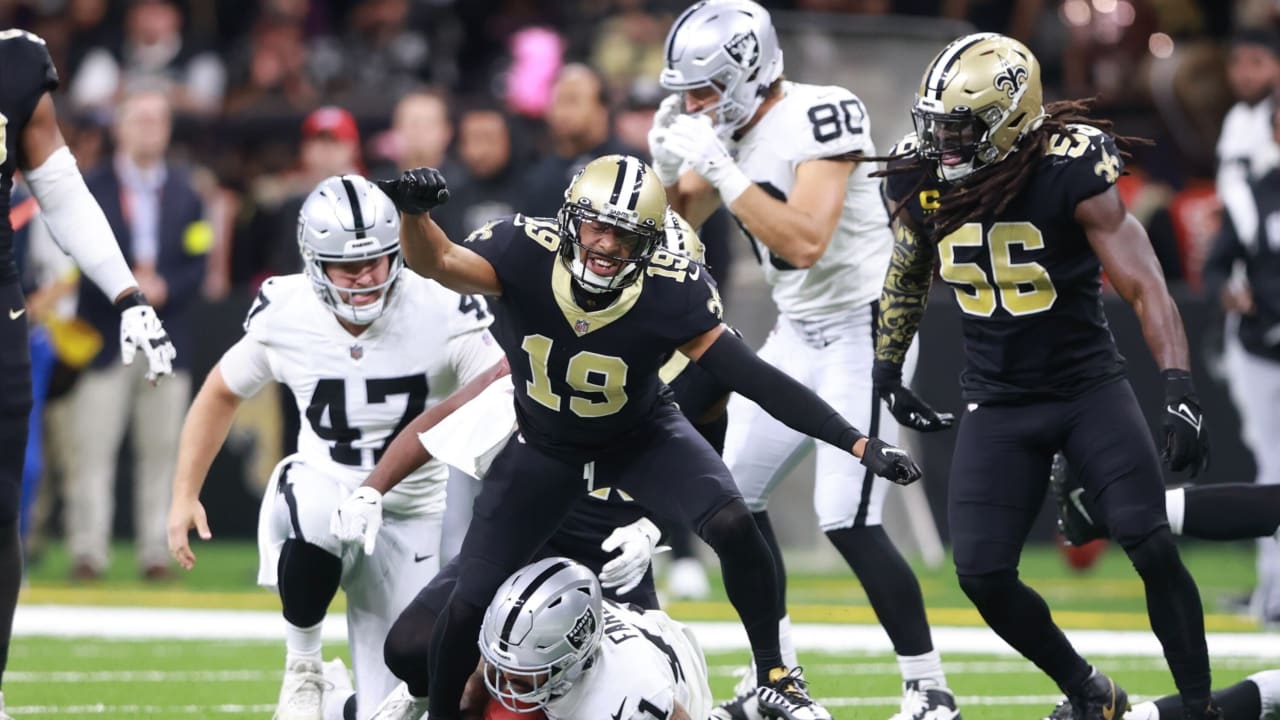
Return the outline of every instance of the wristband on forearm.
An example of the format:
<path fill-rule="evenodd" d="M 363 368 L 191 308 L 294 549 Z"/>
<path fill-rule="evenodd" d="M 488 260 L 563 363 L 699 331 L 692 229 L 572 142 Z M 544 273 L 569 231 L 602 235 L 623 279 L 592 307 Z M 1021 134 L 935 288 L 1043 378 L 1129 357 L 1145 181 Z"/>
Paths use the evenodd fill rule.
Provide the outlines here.
<path fill-rule="evenodd" d="M 132 307 L 142 305 L 149 305 L 147 299 L 141 290 L 127 294 L 114 302 L 113 304 L 116 309 L 121 312 Z"/>

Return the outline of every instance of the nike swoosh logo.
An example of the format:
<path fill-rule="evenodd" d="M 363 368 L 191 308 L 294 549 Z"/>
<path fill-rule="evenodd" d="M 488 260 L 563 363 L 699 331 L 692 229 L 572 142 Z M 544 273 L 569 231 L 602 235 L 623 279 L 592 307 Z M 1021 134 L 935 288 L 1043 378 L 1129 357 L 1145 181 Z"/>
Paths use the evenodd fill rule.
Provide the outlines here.
<path fill-rule="evenodd" d="M 624 696 L 618 708 L 617 712 L 610 715 L 613 720 L 621 720 L 624 710 L 626 702 L 626 697 Z"/>
<path fill-rule="evenodd" d="M 1082 497 L 1084 490 L 1083 488 L 1072 489 L 1067 495 L 1071 503 L 1076 509 L 1089 523 L 1093 524 L 1093 520 L 1088 512 L 1085 508 L 1082 501 Z"/>
<path fill-rule="evenodd" d="M 26 311 L 26 307 L 18 309 L 9 309 L 9 317 L 11 320 L 15 320 L 22 316 Z"/>
<path fill-rule="evenodd" d="M 415 553 L 414 558 L 414 563 L 419 563 L 433 557 L 433 554 L 429 554 L 421 556 Z"/>
<path fill-rule="evenodd" d="M 1172 405 L 1166 407 L 1167 412 L 1184 421 L 1196 430 L 1197 436 L 1201 431 L 1202 417 L 1197 417 L 1187 403 L 1183 402 L 1176 407 Z"/>

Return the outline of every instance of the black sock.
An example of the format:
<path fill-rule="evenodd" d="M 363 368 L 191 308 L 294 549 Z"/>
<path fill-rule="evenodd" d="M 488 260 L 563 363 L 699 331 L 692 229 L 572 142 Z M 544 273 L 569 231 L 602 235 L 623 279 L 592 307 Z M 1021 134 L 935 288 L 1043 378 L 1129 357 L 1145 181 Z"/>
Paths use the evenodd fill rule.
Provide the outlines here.
<path fill-rule="evenodd" d="M 14 518 L 10 523 L 0 524 L 0 683 L 7 665 L 13 622 L 23 572 L 21 542 L 18 519 Z"/>
<path fill-rule="evenodd" d="M 1184 489 L 1185 507 L 1182 535 L 1189 537 L 1212 540 L 1230 540 L 1253 539 L 1273 535 L 1280 526 L 1280 485 L 1260 485 L 1240 483 L 1188 487 Z"/>
<path fill-rule="evenodd" d="M 475 670 L 480 656 L 477 642 L 485 608 L 477 608 L 455 597 L 440 616 L 432 633 L 429 658 L 430 690 L 427 716 L 434 720 L 458 720 L 459 706 L 467 680 Z M 412 685 L 409 690 L 416 696 L 421 697 Z"/>
<path fill-rule="evenodd" d="M 1006 642 L 1043 671 L 1067 694 L 1074 692 L 1090 675 L 1091 667 L 1075 650 L 1062 632 L 1053 621 L 1048 606 L 1040 595 L 1019 580 L 1016 570 L 974 576 L 960 575 L 959 580 L 962 589 L 974 604 L 990 628 Z"/>
<path fill-rule="evenodd" d="M 294 626 L 304 628 L 312 627 L 323 620 L 340 584 L 342 569 L 342 560 L 321 548 L 301 540 L 291 538 L 284 541 L 278 564 L 278 592 L 281 599 L 285 619 Z"/>
<path fill-rule="evenodd" d="M 829 530 L 826 535 L 844 558 L 862 585 L 872 608 L 899 656 L 917 656 L 934 650 L 920 585 L 909 565 L 880 525 Z"/>
<path fill-rule="evenodd" d="M 701 531 L 703 539 L 711 545 L 719 557 L 726 592 L 731 603 L 739 615 L 748 636 L 756 665 L 758 682 L 765 683 L 770 669 L 782 666 L 778 621 L 781 616 L 777 603 L 780 579 L 776 577 L 773 565 L 769 563 L 770 551 L 745 504 L 738 500 L 717 511 L 704 525 Z"/>
<path fill-rule="evenodd" d="M 1212 696 L 1215 704 L 1222 712 L 1222 718 L 1233 720 L 1253 720 L 1261 716 L 1262 706 L 1259 688 L 1253 681 L 1246 679 L 1222 690 L 1213 692 Z M 1180 696 L 1172 695 L 1157 699 L 1155 703 L 1161 720 L 1183 720 L 1183 706 Z"/>
<path fill-rule="evenodd" d="M 1148 613 L 1153 632 L 1161 642 L 1166 660 L 1182 699 L 1187 702 L 1207 701 L 1210 696 L 1210 670 L 1204 628 L 1203 610 L 1197 586 L 1179 556 L 1170 530 L 1165 526 L 1125 549 L 1144 584 Z"/>
<path fill-rule="evenodd" d="M 786 615 L 786 573 L 783 555 L 767 511 L 762 511 L 751 514 L 770 551 L 773 560 L 775 576 L 778 580 L 778 601 L 779 620 Z"/>

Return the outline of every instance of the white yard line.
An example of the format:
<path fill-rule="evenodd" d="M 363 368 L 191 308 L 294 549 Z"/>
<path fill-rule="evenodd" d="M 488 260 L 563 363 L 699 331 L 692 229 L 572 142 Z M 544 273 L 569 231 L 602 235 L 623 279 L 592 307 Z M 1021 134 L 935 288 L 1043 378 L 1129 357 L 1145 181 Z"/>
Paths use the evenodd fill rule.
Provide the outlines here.
<path fill-rule="evenodd" d="M 46 605 L 19 605 L 15 618 L 15 636 L 90 637 L 124 639 L 147 639 L 270 640 L 283 638 L 283 620 L 279 613 L 266 611 L 210 610 Z M 871 625 L 796 624 L 791 632 L 796 645 L 809 651 L 850 652 L 890 652 L 892 648 L 882 628 Z M 1079 652 L 1087 656 L 1162 656 L 1161 646 L 1150 631 L 1070 630 L 1067 634 Z M 935 647 L 943 653 L 975 653 L 1016 656 L 1013 650 L 987 628 L 935 626 L 932 630 Z M 1209 633 L 1208 642 L 1211 655 L 1280 659 L 1280 634 L 1272 633 Z M 746 632 L 735 622 L 691 622 L 703 650 L 709 652 L 746 649 Z M 335 615 L 325 619 L 324 638 L 331 641 L 346 640 L 345 616 Z"/>

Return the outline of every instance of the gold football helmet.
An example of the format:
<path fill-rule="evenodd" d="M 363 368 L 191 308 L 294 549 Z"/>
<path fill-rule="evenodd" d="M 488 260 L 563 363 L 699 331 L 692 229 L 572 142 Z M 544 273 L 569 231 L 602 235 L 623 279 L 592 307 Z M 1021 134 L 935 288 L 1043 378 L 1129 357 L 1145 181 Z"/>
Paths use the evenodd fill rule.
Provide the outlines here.
<path fill-rule="evenodd" d="M 682 216 L 673 209 L 669 209 L 666 214 L 665 229 L 665 250 L 687 257 L 700 264 L 705 264 L 705 247 L 696 232 Z"/>
<path fill-rule="evenodd" d="M 565 201 L 557 217 L 563 241 L 560 246 L 562 257 L 570 269 L 575 280 L 583 289 L 594 292 L 609 292 L 637 282 L 655 250 L 663 244 L 667 204 L 665 189 L 651 168 L 634 156 L 608 155 L 592 161 L 575 176 L 565 193 Z M 611 225 L 620 248 L 619 254 L 609 254 L 583 245 L 580 230 L 583 222 Z"/>
<path fill-rule="evenodd" d="M 937 162 L 938 177 L 950 181 L 959 180 L 982 168 L 999 162 L 1018 149 L 1019 140 L 1043 122 L 1042 89 L 1039 63 L 1029 49 L 1017 40 L 994 33 L 978 33 L 961 37 L 948 45 L 931 62 L 922 79 L 912 111 L 922 156 Z"/>

